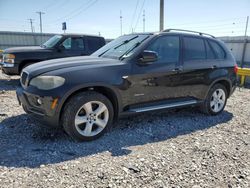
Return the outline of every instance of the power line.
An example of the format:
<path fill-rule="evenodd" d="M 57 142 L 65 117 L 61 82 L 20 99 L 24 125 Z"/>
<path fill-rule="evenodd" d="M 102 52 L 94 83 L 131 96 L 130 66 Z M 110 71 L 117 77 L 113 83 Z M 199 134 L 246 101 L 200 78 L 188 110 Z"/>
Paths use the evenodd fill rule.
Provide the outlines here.
<path fill-rule="evenodd" d="M 135 30 L 138 24 L 140 17 L 141 17 L 144 6 L 146 0 L 143 0 L 143 2 L 139 13 L 137 19 L 134 29 Z"/>
<path fill-rule="evenodd" d="M 54 20 L 51 24 L 58 22 L 64 19 L 65 20 L 67 21 L 82 13 L 82 12 L 87 10 L 91 7 L 96 3 L 99 1 L 97 0 L 93 0 L 95 1 L 89 0 L 86 4 L 86 2 L 76 9 L 70 12 L 64 16 L 58 19 Z"/>
<path fill-rule="evenodd" d="M 69 2 L 70 0 L 59 1 L 59 0 L 56 1 L 52 0 L 54 1 L 43 8 L 41 9 L 44 10 L 48 11 L 48 10 L 52 8 L 50 7 L 54 8 L 53 7 L 57 9 L 63 6 Z M 57 5 L 56 6 L 56 7 L 53 6 Z"/>
<path fill-rule="evenodd" d="M 47 4 L 46 6 L 42 8 L 42 10 L 46 10 L 50 7 L 55 5 L 60 1 L 55 1 L 53 0 L 52 3 Z"/>
<path fill-rule="evenodd" d="M 83 12 L 87 10 L 92 7 L 92 6 L 98 2 L 98 0 L 96 0 L 94 1 L 85 8 L 81 10 L 81 11 L 69 18 L 66 20 L 69 20 L 79 15 Z"/>
<path fill-rule="evenodd" d="M 131 32 L 133 29 L 133 25 L 136 14 L 138 8 L 139 2 L 139 0 L 137 0 L 135 9 L 131 20 L 131 27 L 130 25 Z"/>
<path fill-rule="evenodd" d="M 199 24 L 202 25 L 200 24 L 215 23 L 228 21 L 230 21 L 234 20 L 232 21 L 239 20 L 244 18 L 246 17 L 240 17 L 236 18 L 233 18 L 225 19 L 209 21 L 196 22 L 195 24 Z M 177 24 L 171 25 L 174 26 L 179 26 L 188 25 L 192 25 L 195 23 L 193 22 L 186 22 L 188 23 Z"/>
<path fill-rule="evenodd" d="M 46 14 L 43 12 L 39 11 L 35 12 L 39 14 L 40 24 L 40 33 L 42 33 L 42 14 Z"/>
<path fill-rule="evenodd" d="M 234 22 L 230 23 L 217 25 L 202 26 L 195 26 L 198 24 L 194 24 L 190 26 L 192 27 L 199 28 L 214 28 L 218 27 L 221 28 L 221 26 L 229 26 L 236 25 L 237 23 L 237 25 L 242 23 L 246 23 L 244 22 Z M 173 25 L 172 25 L 168 27 L 173 27 Z M 186 26 L 184 25 L 178 25 L 181 26 Z"/>

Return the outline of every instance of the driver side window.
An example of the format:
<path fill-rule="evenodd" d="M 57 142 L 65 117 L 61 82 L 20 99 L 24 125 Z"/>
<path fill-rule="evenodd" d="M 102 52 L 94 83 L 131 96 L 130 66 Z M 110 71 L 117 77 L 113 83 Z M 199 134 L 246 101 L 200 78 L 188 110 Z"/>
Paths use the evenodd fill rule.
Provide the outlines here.
<path fill-rule="evenodd" d="M 68 39 L 64 40 L 64 43 L 63 41 L 62 46 L 64 46 L 64 48 L 68 50 L 71 49 L 71 38 L 66 38 Z"/>
<path fill-rule="evenodd" d="M 157 53 L 158 55 L 158 63 L 175 63 L 179 61 L 179 50 L 180 52 L 179 37 L 177 36 L 162 36 L 158 38 L 145 50 L 153 51 Z"/>

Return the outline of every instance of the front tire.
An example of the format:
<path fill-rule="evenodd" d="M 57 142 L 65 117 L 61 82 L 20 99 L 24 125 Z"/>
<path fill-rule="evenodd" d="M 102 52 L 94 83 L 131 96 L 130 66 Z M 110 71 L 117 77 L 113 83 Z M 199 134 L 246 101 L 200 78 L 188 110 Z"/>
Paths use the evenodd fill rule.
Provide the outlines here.
<path fill-rule="evenodd" d="M 108 98 L 101 94 L 93 91 L 89 91 L 87 92 L 83 92 L 76 95 L 71 98 L 67 103 L 64 108 L 62 116 L 62 124 L 66 133 L 74 139 L 78 141 L 89 141 L 97 139 L 105 133 L 111 127 L 114 114 L 112 104 Z"/>
<path fill-rule="evenodd" d="M 226 105 L 228 94 L 226 88 L 221 84 L 215 84 L 209 91 L 207 96 L 202 106 L 202 111 L 207 114 L 212 115 L 216 115 L 221 113 L 224 109 Z"/>

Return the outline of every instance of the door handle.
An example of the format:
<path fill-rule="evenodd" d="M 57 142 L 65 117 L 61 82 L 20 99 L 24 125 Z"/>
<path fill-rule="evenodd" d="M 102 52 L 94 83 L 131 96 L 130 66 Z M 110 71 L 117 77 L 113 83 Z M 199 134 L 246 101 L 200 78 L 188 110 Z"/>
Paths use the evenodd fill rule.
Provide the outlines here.
<path fill-rule="evenodd" d="M 217 65 L 213 65 L 212 68 L 212 69 L 216 69 L 217 67 Z"/>

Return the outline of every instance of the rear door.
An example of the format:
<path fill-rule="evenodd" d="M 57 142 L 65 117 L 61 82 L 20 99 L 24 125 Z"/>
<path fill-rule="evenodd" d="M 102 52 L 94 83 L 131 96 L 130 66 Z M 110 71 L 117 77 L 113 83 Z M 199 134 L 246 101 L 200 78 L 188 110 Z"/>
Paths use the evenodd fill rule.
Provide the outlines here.
<path fill-rule="evenodd" d="M 182 65 L 183 69 L 179 74 L 178 80 L 175 81 L 179 83 L 178 84 L 182 86 L 183 90 L 182 95 L 186 97 L 191 97 L 199 99 L 203 99 L 205 97 L 207 90 L 209 86 L 210 77 L 210 73 L 218 66 L 215 60 L 215 56 L 214 52 L 211 48 L 206 39 L 201 37 L 191 36 L 182 36 L 183 52 L 183 58 Z"/>

